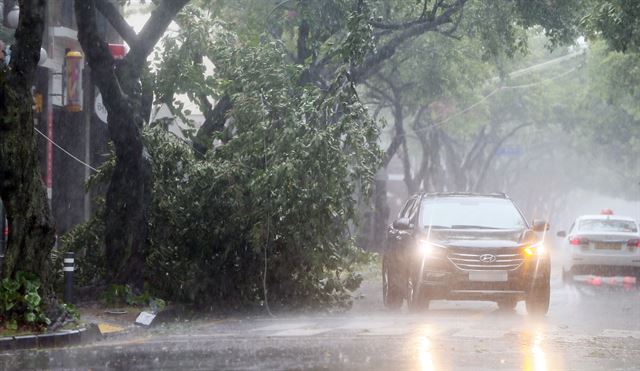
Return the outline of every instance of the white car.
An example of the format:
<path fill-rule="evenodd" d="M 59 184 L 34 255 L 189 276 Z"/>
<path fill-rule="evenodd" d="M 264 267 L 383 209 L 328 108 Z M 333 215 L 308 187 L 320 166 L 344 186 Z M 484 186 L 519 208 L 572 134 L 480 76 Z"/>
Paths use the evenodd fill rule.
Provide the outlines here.
<path fill-rule="evenodd" d="M 640 235 L 637 222 L 633 218 L 614 215 L 584 215 L 575 220 L 568 232 L 560 231 L 556 235 L 563 238 L 562 245 L 562 277 L 565 282 L 572 280 L 574 275 L 586 275 L 590 274 L 604 276 L 636 276 L 636 285 L 640 285 Z"/>

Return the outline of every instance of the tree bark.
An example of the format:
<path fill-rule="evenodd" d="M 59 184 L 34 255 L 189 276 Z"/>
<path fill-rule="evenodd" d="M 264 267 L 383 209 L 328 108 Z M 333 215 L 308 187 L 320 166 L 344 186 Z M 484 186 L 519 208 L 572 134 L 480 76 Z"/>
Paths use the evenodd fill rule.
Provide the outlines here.
<path fill-rule="evenodd" d="M 146 110 L 143 100 L 141 81 L 147 57 L 176 14 L 189 1 L 185 0 L 165 0 L 158 4 L 140 33 L 134 36 L 121 23 L 122 19 L 107 13 L 107 19 L 118 29 L 127 31 L 125 37 L 132 41 L 131 50 L 124 60 L 116 62 L 110 54 L 107 44 L 100 36 L 97 29 L 95 0 L 75 1 L 76 18 L 78 25 L 78 38 L 91 68 L 92 78 L 100 90 L 108 113 L 108 131 L 116 151 L 116 163 L 106 194 L 105 247 L 108 279 L 111 283 L 132 285 L 141 290 L 144 280 L 144 269 L 148 248 L 148 219 L 152 193 L 152 172 L 149 158 L 142 139 L 143 114 Z"/>
<path fill-rule="evenodd" d="M 2 278 L 12 277 L 19 271 L 32 273 L 41 280 L 45 303 L 49 303 L 55 297 L 50 282 L 49 256 L 55 241 L 53 221 L 39 170 L 32 109 L 33 99 L 31 87 L 34 83 L 44 27 L 45 0 L 31 0 L 20 2 L 20 22 L 16 32 L 10 68 L 0 67 L 0 197 L 3 201 L 7 213 L 9 237 L 2 268 Z"/>
<path fill-rule="evenodd" d="M 194 147 L 196 150 L 196 155 L 203 158 L 208 150 L 211 148 L 211 136 L 215 133 L 223 130 L 227 118 L 227 114 L 231 109 L 233 105 L 231 99 L 228 95 L 224 95 L 217 103 L 214 108 L 208 108 L 205 113 L 205 121 L 198 131 L 194 140 Z M 201 98 L 207 104 L 206 97 Z"/>

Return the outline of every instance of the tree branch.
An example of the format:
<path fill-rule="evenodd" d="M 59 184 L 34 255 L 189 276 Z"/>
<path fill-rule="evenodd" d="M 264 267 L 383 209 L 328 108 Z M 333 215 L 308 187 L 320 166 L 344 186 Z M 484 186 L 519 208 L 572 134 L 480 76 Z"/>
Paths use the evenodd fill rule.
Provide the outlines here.
<path fill-rule="evenodd" d="M 94 0 L 86 0 L 84 1 L 75 1 L 75 8 L 78 30 L 78 39 L 80 43 L 91 68 L 91 74 L 96 84 L 99 88 L 104 97 L 105 106 L 112 102 L 121 101 L 125 96 L 118 82 L 115 72 L 115 63 L 107 44 L 100 36 L 96 24 L 96 19 L 95 4 Z M 122 107 L 106 107 L 110 109 L 117 110 Z"/>
<path fill-rule="evenodd" d="M 460 165 L 460 169 L 468 169 L 471 165 L 477 158 L 475 155 L 483 150 L 486 145 L 486 126 L 483 126 L 477 134 L 471 149 L 466 155 L 462 161 Z"/>
<path fill-rule="evenodd" d="M 138 44 L 138 37 L 134 30 L 124 18 L 116 6 L 111 2 L 107 0 L 96 0 L 96 7 L 101 14 L 108 20 L 111 25 L 128 44 L 132 48 Z"/>
<path fill-rule="evenodd" d="M 194 140 L 194 147 L 197 151 L 196 156 L 204 155 L 210 147 L 209 142 L 212 134 L 223 130 L 227 117 L 227 113 L 231 110 L 233 103 L 229 95 L 224 95 L 217 103 L 213 109 L 208 109 L 206 112 L 205 121 L 198 131 Z M 206 105 L 210 105 L 205 97 Z"/>
<path fill-rule="evenodd" d="M 297 48 L 297 52 L 296 63 L 304 66 L 305 61 L 311 54 L 309 49 L 307 43 L 309 36 L 310 28 L 309 24 L 306 19 L 302 19 L 298 28 Z"/>
<path fill-rule="evenodd" d="M 439 26 L 452 22 L 451 16 L 463 8 L 467 0 L 456 0 L 455 3 L 451 4 L 444 12 L 432 20 L 428 19 L 423 22 L 418 23 L 406 29 L 387 42 L 384 46 L 380 47 L 378 52 L 368 58 L 359 66 L 351 71 L 354 82 L 362 82 L 372 75 L 383 62 L 391 58 L 395 53 L 398 47 L 406 41 L 427 32 L 436 30 Z"/>
<path fill-rule="evenodd" d="M 505 135 L 493 146 L 489 155 L 486 160 L 485 160 L 478 178 L 475 183 L 473 190 L 478 191 L 478 187 L 480 187 L 484 181 L 487 172 L 491 162 L 495 157 L 497 151 L 504 142 L 511 137 L 516 134 L 519 130 L 523 128 L 531 125 L 531 123 L 524 123 L 517 126 L 510 131 Z"/>
<path fill-rule="evenodd" d="M 386 24 L 381 22 L 373 21 L 369 21 L 369 23 L 372 27 L 384 30 L 397 30 L 406 29 L 411 27 L 417 24 L 424 22 L 424 20 L 422 19 L 418 19 L 411 21 L 402 23 L 394 24 Z"/>
<path fill-rule="evenodd" d="M 43 37 L 46 0 L 25 0 L 20 2 L 20 12 L 19 23 L 15 33 L 15 46 L 12 48 L 11 69 L 10 79 L 18 79 L 22 81 L 12 81 L 12 86 L 17 87 L 29 87 L 33 85 L 36 71 L 40 55 L 40 47 Z"/>
<path fill-rule="evenodd" d="M 464 191 L 465 189 L 462 185 L 463 179 L 465 175 L 462 171 L 460 166 L 460 158 L 454 147 L 455 141 L 445 133 L 443 131 L 441 136 L 444 150 L 445 150 L 444 159 L 446 166 L 445 173 L 452 178 L 452 182 L 448 182 L 449 184 L 454 186 L 454 191 Z"/>
<path fill-rule="evenodd" d="M 152 12 L 150 17 L 138 35 L 138 43 L 132 47 L 129 53 L 125 59 L 130 62 L 136 71 L 140 69 L 146 63 L 146 59 L 165 32 L 167 28 L 177 14 L 190 0 L 163 0 Z"/>
<path fill-rule="evenodd" d="M 369 23 L 372 27 L 384 30 L 397 30 L 406 29 L 411 27 L 417 24 L 425 22 L 427 13 L 428 5 L 429 1 L 423 0 L 423 7 L 422 11 L 420 15 L 416 20 L 399 23 L 394 24 L 384 23 L 376 21 L 369 21 Z M 440 5 L 441 5 L 442 1 L 437 1 L 433 9 L 437 10 Z"/>

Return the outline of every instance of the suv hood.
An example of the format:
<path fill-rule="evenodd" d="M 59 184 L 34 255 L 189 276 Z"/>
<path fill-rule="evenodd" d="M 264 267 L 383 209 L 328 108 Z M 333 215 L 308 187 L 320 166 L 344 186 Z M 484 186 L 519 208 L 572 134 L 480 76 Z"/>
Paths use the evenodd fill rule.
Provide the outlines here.
<path fill-rule="evenodd" d="M 505 230 L 453 229 L 445 230 L 431 230 L 430 236 L 423 230 L 422 237 L 431 241 L 436 244 L 445 246 L 460 247 L 492 248 L 499 247 L 516 247 L 528 242 L 535 242 L 537 239 L 535 232 L 526 229 L 518 230 Z"/>

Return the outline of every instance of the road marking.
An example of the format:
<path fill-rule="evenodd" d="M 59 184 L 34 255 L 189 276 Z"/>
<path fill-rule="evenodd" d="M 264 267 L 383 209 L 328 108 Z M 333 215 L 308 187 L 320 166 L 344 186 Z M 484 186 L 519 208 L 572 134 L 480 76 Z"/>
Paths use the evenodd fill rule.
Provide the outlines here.
<path fill-rule="evenodd" d="M 310 322 L 298 323 L 282 322 L 284 323 L 277 323 L 272 325 L 256 328 L 250 331 L 283 331 L 302 328 L 307 327 L 313 327 L 314 323 Z"/>
<path fill-rule="evenodd" d="M 453 335 L 455 337 L 481 338 L 491 339 L 495 339 L 503 337 L 506 335 L 507 331 L 503 330 L 478 329 L 477 329 L 467 329 L 455 332 Z"/>
<path fill-rule="evenodd" d="M 327 329 L 299 328 L 301 329 L 292 329 L 283 331 L 268 335 L 268 337 L 300 337 L 311 336 L 330 331 L 332 330 L 331 328 Z"/>
<path fill-rule="evenodd" d="M 631 337 L 636 339 L 640 339 L 640 331 L 634 330 L 609 329 L 605 329 L 600 335 L 600 336 L 605 337 L 626 338 Z"/>
<path fill-rule="evenodd" d="M 354 321 L 356 322 L 351 322 L 344 325 L 338 327 L 338 329 L 351 330 L 368 330 L 392 326 L 393 322 L 389 321 L 383 322 L 385 321 Z"/>

